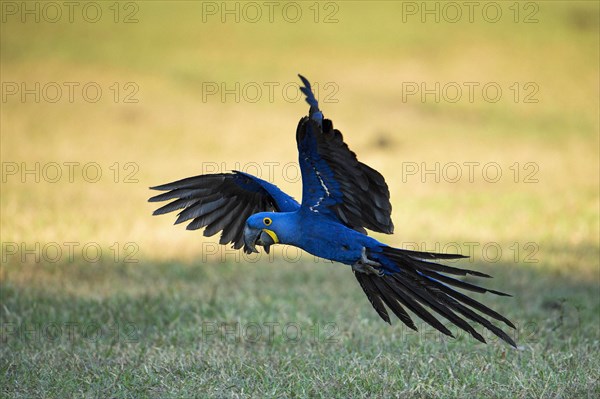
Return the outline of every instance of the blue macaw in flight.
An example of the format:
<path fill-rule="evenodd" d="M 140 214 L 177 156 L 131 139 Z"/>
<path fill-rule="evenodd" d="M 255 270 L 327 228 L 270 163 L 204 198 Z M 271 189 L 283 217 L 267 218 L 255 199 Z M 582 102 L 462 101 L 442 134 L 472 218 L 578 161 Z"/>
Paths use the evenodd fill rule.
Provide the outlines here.
<path fill-rule="evenodd" d="M 186 229 L 193 230 L 205 227 L 204 236 L 211 236 L 221 231 L 220 244 L 232 244 L 235 249 L 243 248 L 247 253 L 258 252 L 256 246 L 261 245 L 268 254 L 271 244 L 285 244 L 298 247 L 316 256 L 349 265 L 373 307 L 382 319 L 391 324 L 386 306 L 411 329 L 418 330 L 405 307 L 445 335 L 454 336 L 431 312 L 437 313 L 482 342 L 486 341 L 466 319 L 482 325 L 511 346 L 516 347 L 512 338 L 482 314 L 516 328 L 506 317 L 452 287 L 483 293 L 487 292 L 507 296 L 501 292 L 484 288 L 448 275 L 487 277 L 491 276 L 479 272 L 440 264 L 435 260 L 466 258 L 461 255 L 412 251 L 390 247 L 367 235 L 366 229 L 387 234 L 393 233 L 388 187 L 382 175 L 359 160 L 344 142 L 341 132 L 333 128 L 332 121 L 324 118 L 307 79 L 299 75 L 304 86 L 300 88 L 310 106 L 309 114 L 300 119 L 296 134 L 303 188 L 301 204 L 274 185 L 255 176 L 237 171 L 196 176 L 151 188 L 166 192 L 150 198 L 151 202 L 174 200 L 158 209 L 152 214 L 159 215 L 182 209 L 174 224 L 191 220 Z"/>

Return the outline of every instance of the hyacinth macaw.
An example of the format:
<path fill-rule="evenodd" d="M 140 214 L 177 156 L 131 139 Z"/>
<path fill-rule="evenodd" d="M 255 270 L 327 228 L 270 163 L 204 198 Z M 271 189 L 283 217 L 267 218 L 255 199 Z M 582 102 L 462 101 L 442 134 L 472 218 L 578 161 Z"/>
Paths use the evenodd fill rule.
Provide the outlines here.
<path fill-rule="evenodd" d="M 300 119 L 296 134 L 303 188 L 301 204 L 271 183 L 252 175 L 237 171 L 191 177 L 151 188 L 166 192 L 150 198 L 151 203 L 175 199 L 152 213 L 158 215 L 182 209 L 176 220 L 176 224 L 191 220 L 186 229 L 193 230 L 205 227 L 204 236 L 211 236 L 221 231 L 220 244 L 232 244 L 235 249 L 243 248 L 248 253 L 257 252 L 256 245 L 262 246 L 267 253 L 272 244 L 285 244 L 298 247 L 316 256 L 349 265 L 373 307 L 383 320 L 390 323 L 387 307 L 411 329 L 418 330 L 405 307 L 445 335 L 454 336 L 431 312 L 439 314 L 480 341 L 486 341 L 465 319 L 478 323 L 509 344 L 515 346 L 513 339 L 481 314 L 503 322 L 514 329 L 513 324 L 504 316 L 457 290 L 451 286 L 480 293 L 490 292 L 499 295 L 508 295 L 501 292 L 481 287 L 448 275 L 491 277 L 483 273 L 439 264 L 433 260 L 465 258 L 461 255 L 411 251 L 390 247 L 367 235 L 366 229 L 387 234 L 393 233 L 388 186 L 380 173 L 358 160 L 343 140 L 342 134 L 334 128 L 331 120 L 325 119 L 307 79 L 299 75 L 304 87 L 300 88 L 310 106 L 309 114 Z"/>

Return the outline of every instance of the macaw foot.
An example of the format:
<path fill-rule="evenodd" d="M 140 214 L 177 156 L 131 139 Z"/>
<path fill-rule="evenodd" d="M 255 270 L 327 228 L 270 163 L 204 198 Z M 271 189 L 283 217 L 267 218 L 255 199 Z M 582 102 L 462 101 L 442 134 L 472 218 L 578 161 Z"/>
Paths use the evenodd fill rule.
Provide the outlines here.
<path fill-rule="evenodd" d="M 361 258 L 356 263 L 352 265 L 352 269 L 359 272 L 367 274 L 374 274 L 382 277 L 384 274 L 382 270 L 377 268 L 381 267 L 380 263 L 373 261 L 367 258 L 366 253 L 366 249 L 364 246 L 362 249 Z"/>

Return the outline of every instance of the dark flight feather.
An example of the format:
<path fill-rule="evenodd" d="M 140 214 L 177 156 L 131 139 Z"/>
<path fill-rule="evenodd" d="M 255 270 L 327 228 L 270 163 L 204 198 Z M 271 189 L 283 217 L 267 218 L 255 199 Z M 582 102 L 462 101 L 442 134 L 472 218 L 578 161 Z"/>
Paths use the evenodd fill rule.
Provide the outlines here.
<path fill-rule="evenodd" d="M 451 336 L 451 332 L 430 312 L 425 307 L 445 318 L 480 341 L 485 342 L 485 338 L 470 325 L 464 318 L 481 325 L 512 346 L 516 347 L 514 340 L 502 330 L 476 311 L 492 318 L 503 322 L 511 328 L 515 328 L 514 324 L 497 312 L 462 293 L 451 288 L 448 284 L 464 289 L 481 293 L 489 292 L 499 295 L 508 295 L 501 292 L 488 289 L 447 276 L 442 273 L 488 277 L 488 275 L 470 270 L 457 268 L 422 260 L 423 259 L 434 259 L 457 258 L 463 256 L 425 252 L 409 251 L 383 246 L 380 253 L 366 253 L 369 259 L 382 261 L 377 257 L 382 255 L 394 263 L 399 272 L 381 276 L 354 271 L 355 276 L 372 305 L 382 319 L 389 323 L 389 316 L 381 304 L 385 303 L 408 327 L 416 329 L 413 322 L 400 306 L 402 304 L 430 325 L 445 334 Z"/>
<path fill-rule="evenodd" d="M 296 210 L 299 206 L 296 201 L 273 185 L 260 179 L 241 172 L 233 172 L 195 176 L 150 188 L 166 192 L 150 198 L 149 202 L 173 201 L 155 210 L 153 215 L 159 215 L 183 209 L 178 215 L 175 224 L 191 221 L 186 228 L 191 231 L 205 227 L 204 236 L 210 236 L 222 231 L 219 243 L 224 244 L 232 243 L 234 248 L 238 249 L 243 246 L 243 230 L 246 219 L 254 213 L 270 211 L 276 212 Z"/>
<path fill-rule="evenodd" d="M 325 118 L 322 128 L 316 121 L 304 116 L 300 121 L 297 131 L 297 139 L 303 183 L 303 197 L 302 204 L 311 207 L 321 202 L 321 212 L 330 212 L 348 227 L 358 230 L 365 228 L 374 231 L 391 234 L 394 228 L 391 218 L 391 208 L 389 189 L 382 175 L 373 169 L 357 160 L 355 153 L 350 150 L 339 131 L 334 129 L 332 123 Z"/>

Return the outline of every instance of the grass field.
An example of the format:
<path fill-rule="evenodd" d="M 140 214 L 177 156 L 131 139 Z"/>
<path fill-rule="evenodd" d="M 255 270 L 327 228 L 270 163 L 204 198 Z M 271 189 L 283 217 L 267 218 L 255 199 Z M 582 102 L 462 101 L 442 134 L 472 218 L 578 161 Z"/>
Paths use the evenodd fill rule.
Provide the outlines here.
<path fill-rule="evenodd" d="M 596 398 L 600 396 L 599 12 L 598 2 L 501 2 L 498 22 L 485 2 L 477 5 L 471 23 L 464 2 L 458 23 L 443 2 L 427 3 L 440 17 L 422 12 L 422 2 L 320 2 L 276 3 L 271 22 L 262 3 L 228 3 L 233 14 L 221 14 L 222 2 L 76 3 L 70 23 L 68 9 L 56 10 L 39 2 L 28 2 L 31 12 L 23 14 L 22 2 L 2 2 L 1 47 L 2 102 L 0 115 L 2 172 L 1 221 L 0 391 L 2 397 L 388 397 Z M 487 334 L 488 346 L 449 326 L 458 339 L 447 339 L 419 321 L 417 334 L 395 320 L 391 327 L 379 319 L 348 269 L 284 247 L 253 259 L 216 245 L 217 240 L 172 224 L 172 216 L 152 217 L 149 186 L 204 172 L 241 168 L 268 178 L 299 199 L 294 133 L 298 119 L 308 111 L 304 102 L 294 96 L 298 72 L 316 83 L 324 114 L 332 119 L 360 160 L 380 170 L 390 186 L 396 230 L 394 236 L 374 235 L 389 244 L 410 249 L 459 251 L 472 257 L 461 264 L 494 275 L 483 285 L 513 294 L 512 298 L 477 296 L 515 322 L 516 351 Z"/>

